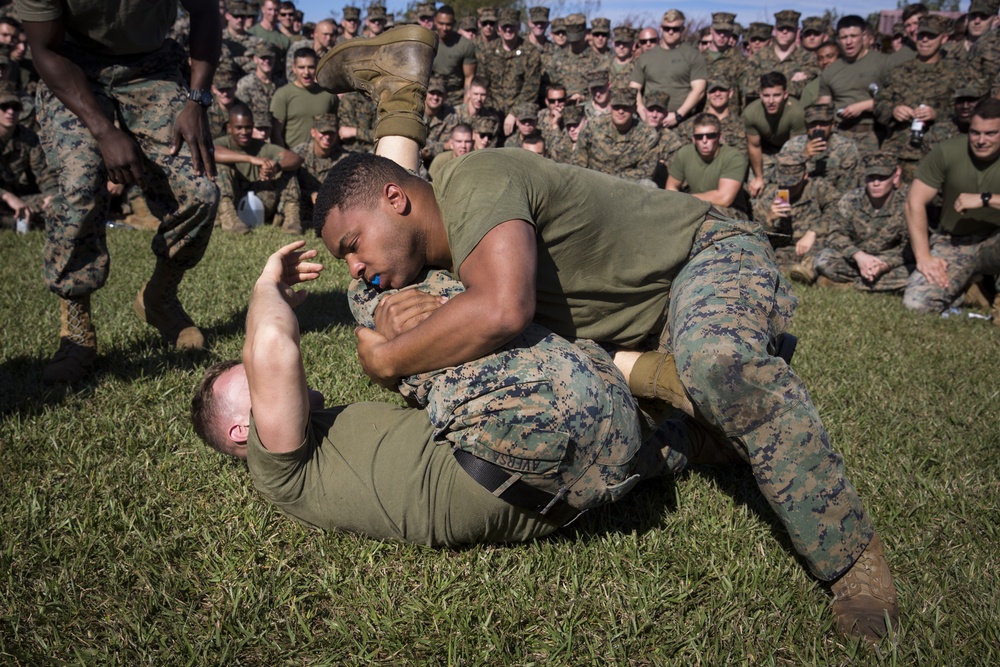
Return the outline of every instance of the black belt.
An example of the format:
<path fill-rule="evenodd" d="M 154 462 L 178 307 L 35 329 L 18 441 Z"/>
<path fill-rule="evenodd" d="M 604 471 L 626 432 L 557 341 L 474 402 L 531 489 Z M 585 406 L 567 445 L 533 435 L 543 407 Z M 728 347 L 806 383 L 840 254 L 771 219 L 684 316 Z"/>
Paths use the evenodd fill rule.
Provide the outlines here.
<path fill-rule="evenodd" d="M 517 475 L 511 473 L 501 467 L 458 448 L 454 446 L 453 453 L 460 466 L 478 483 L 495 496 L 514 506 L 535 512 L 560 525 L 566 525 L 577 517 L 581 512 L 571 506 L 560 497 L 537 488 L 525 482 Z"/>

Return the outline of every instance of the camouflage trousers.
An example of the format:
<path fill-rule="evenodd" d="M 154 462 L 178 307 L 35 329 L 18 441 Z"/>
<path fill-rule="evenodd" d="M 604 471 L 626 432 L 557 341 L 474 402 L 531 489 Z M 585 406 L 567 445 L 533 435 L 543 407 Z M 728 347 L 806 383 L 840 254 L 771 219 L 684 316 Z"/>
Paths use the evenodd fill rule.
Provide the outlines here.
<path fill-rule="evenodd" d="M 838 252 L 828 248 L 819 251 L 815 258 L 814 266 L 818 274 L 837 282 L 853 283 L 856 290 L 871 292 L 902 293 L 912 272 L 915 267 L 911 265 L 901 265 L 891 269 L 877 278 L 874 282 L 869 282 L 862 277 L 856 263 L 849 259 L 845 258 Z"/>
<path fill-rule="evenodd" d="M 30 229 L 44 229 L 48 213 L 42 210 L 43 203 L 47 195 L 40 193 L 33 194 L 19 195 L 17 196 L 31 208 L 33 212 L 29 220 Z M 0 201 L 0 228 L 5 229 L 15 229 L 16 225 L 16 219 L 13 210 L 4 203 Z"/>
<path fill-rule="evenodd" d="M 292 172 L 281 172 L 277 179 L 266 181 L 251 181 L 246 178 L 232 165 L 219 164 L 218 167 L 217 182 L 219 189 L 220 198 L 230 198 L 235 208 L 249 191 L 253 191 L 263 204 L 265 213 L 265 224 L 272 224 L 276 213 L 284 212 L 287 202 L 298 202 L 300 198 L 300 186 L 297 176 Z M 307 221 L 303 215 L 303 222 L 311 222 L 311 218 Z"/>
<path fill-rule="evenodd" d="M 797 302 L 779 271 L 772 250 L 760 226 L 752 222 L 728 220 L 710 214 L 696 236 L 687 261 L 672 285 L 666 326 L 660 339 L 660 348 L 674 353 L 679 377 L 701 420 L 719 430 L 746 454 L 761 491 L 789 533 L 795 548 L 819 579 L 832 580 L 848 569 L 871 540 L 874 530 L 857 493 L 845 474 L 842 457 L 832 449 L 825 429 L 802 380 L 783 360 L 769 353 L 777 336 L 786 330 Z"/>
<path fill-rule="evenodd" d="M 558 496 L 580 511 L 615 501 L 627 493 L 640 479 L 633 469 L 641 441 L 636 404 L 625 381 L 607 352 L 591 341 L 579 340 L 574 344 L 532 323 L 518 336 L 488 356 L 458 366 L 403 378 L 397 389 L 412 406 L 426 408 L 437 442 L 447 443 L 521 476 L 526 483 Z M 369 328 L 374 326 L 372 314 L 381 298 L 397 290 L 381 291 L 355 280 L 349 290 L 349 304 L 358 323 Z M 465 290 L 462 284 L 443 271 L 430 271 L 414 288 L 431 294 L 451 297 Z"/>
<path fill-rule="evenodd" d="M 1000 273 L 1000 228 L 991 233 L 959 236 L 935 232 L 930 239 L 931 255 L 947 262 L 948 287 L 941 287 L 930 284 L 921 272 L 914 271 L 907 282 L 903 300 L 906 308 L 920 312 L 939 313 L 947 309 L 962 295 L 975 274 L 995 275 Z"/>
<path fill-rule="evenodd" d="M 185 85 L 179 70 L 184 56 L 176 43 L 168 39 L 162 48 L 152 53 L 134 57 L 100 58 L 66 46 L 67 56 L 82 68 L 102 114 L 135 139 L 145 159 L 142 188 L 150 211 L 161 221 L 151 247 L 157 258 L 171 261 L 184 270 L 197 264 L 208 246 L 218 200 L 217 186 L 206 176 L 196 177 L 187 145 L 174 157 L 169 154 L 173 121 L 186 103 Z M 49 165 L 59 165 L 59 189 L 51 203 L 44 256 L 44 278 L 49 289 L 64 298 L 90 294 L 105 284 L 111 266 L 104 232 L 110 199 L 107 189 L 108 176 L 98 144 L 81 120 L 62 103 L 43 82 L 36 91 L 41 140 Z"/>

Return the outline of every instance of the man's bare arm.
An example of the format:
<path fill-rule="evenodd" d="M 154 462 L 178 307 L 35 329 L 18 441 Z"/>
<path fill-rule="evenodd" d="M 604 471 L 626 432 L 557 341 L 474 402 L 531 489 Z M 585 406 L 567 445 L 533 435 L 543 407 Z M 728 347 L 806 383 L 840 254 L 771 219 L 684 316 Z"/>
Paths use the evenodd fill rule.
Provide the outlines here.
<path fill-rule="evenodd" d="M 911 245 L 917 264 L 917 268 L 932 285 L 947 287 L 948 283 L 947 268 L 947 263 L 944 259 L 932 256 L 930 250 L 927 213 L 926 206 L 931 202 L 938 191 L 917 178 L 913 180 L 905 206 L 904 211 L 910 238 Z"/>
<path fill-rule="evenodd" d="M 358 328 L 358 354 L 365 372 L 377 383 L 386 388 L 394 388 L 399 377 L 454 366 L 489 354 L 521 332 L 534 317 L 536 280 L 536 243 L 534 227 L 524 221 L 511 219 L 488 232 L 460 267 L 461 278 L 467 290 L 448 301 L 417 326 L 390 340 L 375 331 Z M 380 314 L 376 311 L 376 326 Z"/>
<path fill-rule="evenodd" d="M 221 16 L 212 4 L 193 0 L 181 0 L 181 4 L 189 12 L 191 25 L 189 39 L 191 74 L 189 85 L 192 90 L 210 91 L 214 75 L 221 53 Z M 206 171 L 213 180 L 216 174 L 210 125 L 206 109 L 196 102 L 188 101 L 174 122 L 171 155 L 176 155 L 185 141 L 189 146 L 195 173 L 199 175 Z"/>
<path fill-rule="evenodd" d="M 301 303 L 307 295 L 306 290 L 295 291 L 291 288 L 298 283 L 316 280 L 323 265 L 306 261 L 318 255 L 315 250 L 300 251 L 306 241 L 301 240 L 285 246 L 269 257 L 265 266 L 253 289 L 248 310 L 243 358 L 248 380 L 256 428 L 262 444 L 270 451 L 279 453 L 293 451 L 302 444 L 309 415 L 309 404 L 305 374 L 300 348 L 299 327 L 293 308 Z"/>

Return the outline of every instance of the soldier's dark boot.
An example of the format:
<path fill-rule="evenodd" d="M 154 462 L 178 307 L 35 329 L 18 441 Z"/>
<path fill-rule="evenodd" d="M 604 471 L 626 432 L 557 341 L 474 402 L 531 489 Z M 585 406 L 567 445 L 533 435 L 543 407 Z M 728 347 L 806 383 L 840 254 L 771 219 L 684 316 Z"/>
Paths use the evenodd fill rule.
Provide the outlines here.
<path fill-rule="evenodd" d="M 152 277 L 142 287 L 132 305 L 138 317 L 158 330 L 164 342 L 179 349 L 188 349 L 199 350 L 204 348 L 204 336 L 184 310 L 177 296 L 177 288 L 185 272 L 169 261 L 158 259 Z"/>
<path fill-rule="evenodd" d="M 636 361 L 629 376 L 629 388 L 633 395 L 639 398 L 662 400 L 679 409 L 689 416 L 694 416 L 694 408 L 681 384 L 673 355 L 656 351 L 643 353 Z"/>
<path fill-rule="evenodd" d="M 437 48 L 437 36 L 432 32 L 419 26 L 408 25 L 394 28 L 370 39 L 347 41 L 331 49 L 319 61 L 316 72 L 317 82 L 332 93 L 362 91 L 377 104 L 375 140 L 387 136 L 400 136 L 412 139 L 422 147 L 426 140 L 426 126 L 423 120 L 424 100 L 432 64 Z"/>
<path fill-rule="evenodd" d="M 862 554 L 848 571 L 830 585 L 834 598 L 833 609 L 837 630 L 844 636 L 864 639 L 870 643 L 876 644 L 889 633 L 889 628 L 898 629 L 899 613 L 897 594 L 879 537 L 875 535 Z"/>
<path fill-rule="evenodd" d="M 96 332 L 91 320 L 90 307 L 90 295 L 60 300 L 61 315 L 60 338 L 60 346 L 43 371 L 43 382 L 48 385 L 76 383 L 88 374 L 96 359 L 97 351 Z"/>

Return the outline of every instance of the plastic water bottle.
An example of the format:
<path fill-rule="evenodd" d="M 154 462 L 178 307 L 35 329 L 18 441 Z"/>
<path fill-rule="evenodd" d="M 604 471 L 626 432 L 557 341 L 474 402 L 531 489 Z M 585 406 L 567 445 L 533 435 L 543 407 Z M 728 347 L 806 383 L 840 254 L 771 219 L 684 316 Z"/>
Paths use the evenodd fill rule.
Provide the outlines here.
<path fill-rule="evenodd" d="M 22 215 L 16 218 L 15 225 L 15 229 L 17 234 L 26 234 L 29 230 L 28 217 L 27 213 L 23 213 Z"/>
<path fill-rule="evenodd" d="M 264 205 L 261 199 L 256 195 L 254 191 L 250 191 L 241 200 L 237 208 L 238 216 L 242 222 L 250 228 L 258 227 L 264 224 Z"/>

